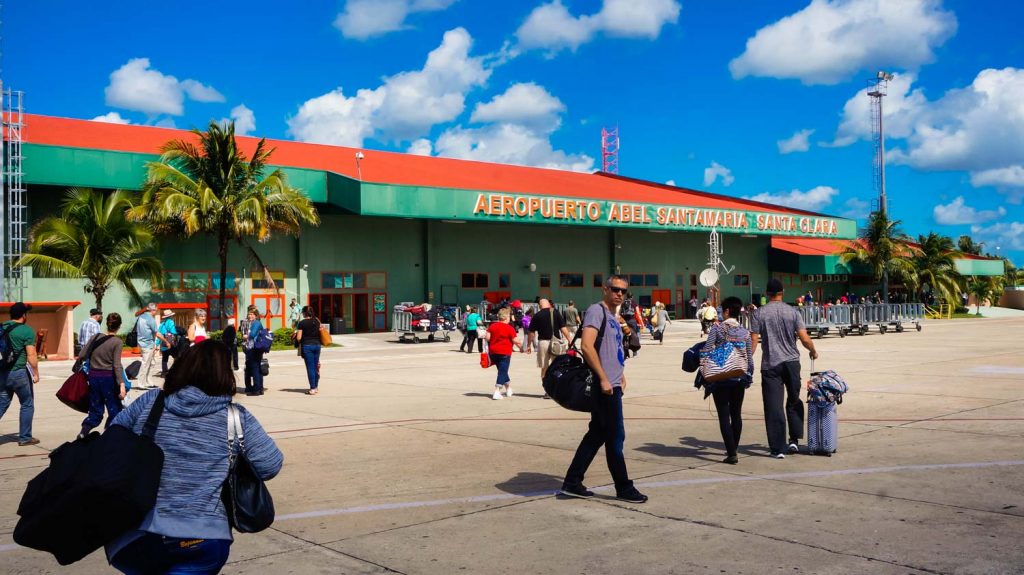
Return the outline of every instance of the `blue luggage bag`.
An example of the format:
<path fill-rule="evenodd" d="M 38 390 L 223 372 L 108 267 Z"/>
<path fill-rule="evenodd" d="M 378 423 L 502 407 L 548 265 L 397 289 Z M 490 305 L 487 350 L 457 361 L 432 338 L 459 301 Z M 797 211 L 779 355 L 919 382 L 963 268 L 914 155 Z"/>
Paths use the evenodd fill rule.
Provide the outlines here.
<path fill-rule="evenodd" d="M 807 442 L 809 453 L 816 455 L 823 455 L 830 456 L 837 451 L 838 443 L 838 427 L 836 403 L 825 401 L 812 401 L 807 402 Z"/>

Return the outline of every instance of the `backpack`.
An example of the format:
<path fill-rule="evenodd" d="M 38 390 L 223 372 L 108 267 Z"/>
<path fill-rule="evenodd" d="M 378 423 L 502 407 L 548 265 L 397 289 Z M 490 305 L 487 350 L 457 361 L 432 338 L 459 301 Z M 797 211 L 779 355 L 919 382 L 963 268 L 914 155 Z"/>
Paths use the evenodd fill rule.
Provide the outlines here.
<path fill-rule="evenodd" d="M 253 350 L 265 353 L 270 351 L 273 343 L 273 336 L 267 328 L 262 328 L 257 335 L 253 343 Z"/>
<path fill-rule="evenodd" d="M 8 327 L 3 328 L 0 332 L 0 371 L 5 372 L 11 371 L 19 358 L 24 349 L 15 351 L 13 343 L 10 337 L 10 333 L 20 324 L 16 323 Z"/>
<path fill-rule="evenodd" d="M 842 377 L 832 370 L 828 370 L 823 372 L 814 372 L 808 385 L 808 397 L 809 401 L 841 404 L 843 400 L 843 396 L 848 390 L 848 385 Z"/>
<path fill-rule="evenodd" d="M 138 331 L 137 331 L 140 319 L 138 317 L 132 329 L 126 336 L 124 340 L 127 347 L 133 348 L 138 346 Z"/>
<path fill-rule="evenodd" d="M 630 299 L 624 301 L 621 307 L 620 311 L 620 315 L 628 320 L 633 318 L 635 314 L 635 303 Z"/>

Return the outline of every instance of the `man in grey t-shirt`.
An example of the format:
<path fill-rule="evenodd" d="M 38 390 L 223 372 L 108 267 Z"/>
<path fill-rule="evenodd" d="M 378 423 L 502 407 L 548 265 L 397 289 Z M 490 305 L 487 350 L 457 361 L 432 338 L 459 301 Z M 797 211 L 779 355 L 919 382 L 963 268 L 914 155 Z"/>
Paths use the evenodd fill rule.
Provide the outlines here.
<path fill-rule="evenodd" d="M 587 432 L 581 441 L 565 477 L 560 494 L 571 497 L 588 498 L 595 494 L 583 485 L 584 475 L 602 445 L 605 447 L 607 463 L 614 482 L 618 499 L 634 503 L 644 503 L 648 498 L 637 490 L 629 478 L 623 453 L 625 435 L 622 399 L 627 383 L 624 373 L 625 357 L 623 347 L 623 334 L 617 319 L 618 308 L 622 305 L 628 286 L 626 279 L 613 274 L 605 281 L 602 302 L 591 305 L 584 314 L 581 338 L 583 359 L 590 368 L 596 386 L 592 385 L 591 421 Z"/>
<path fill-rule="evenodd" d="M 763 402 L 767 435 L 772 458 L 785 458 L 784 452 L 797 453 L 799 439 L 803 437 L 804 406 L 800 398 L 801 387 L 799 353 L 796 347 L 797 338 L 809 352 L 812 360 L 819 357 L 798 311 L 782 301 L 784 288 L 778 279 L 773 278 L 768 281 L 766 290 L 771 300 L 755 312 L 751 320 L 751 328 L 754 351 L 759 343 L 763 344 L 761 368 Z M 788 446 L 786 442 L 787 425 L 789 433 Z M 785 409 L 782 401 L 785 393 Z"/>

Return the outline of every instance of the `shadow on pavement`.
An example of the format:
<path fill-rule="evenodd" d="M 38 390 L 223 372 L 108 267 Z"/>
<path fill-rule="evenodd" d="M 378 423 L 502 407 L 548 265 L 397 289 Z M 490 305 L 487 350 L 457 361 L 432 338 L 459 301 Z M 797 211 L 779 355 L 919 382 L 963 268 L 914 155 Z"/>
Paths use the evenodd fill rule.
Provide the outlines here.
<path fill-rule="evenodd" d="M 548 474 L 532 472 L 519 472 L 516 476 L 506 481 L 496 484 L 495 487 L 505 492 L 518 495 L 531 496 L 552 495 L 562 487 L 562 478 Z"/>

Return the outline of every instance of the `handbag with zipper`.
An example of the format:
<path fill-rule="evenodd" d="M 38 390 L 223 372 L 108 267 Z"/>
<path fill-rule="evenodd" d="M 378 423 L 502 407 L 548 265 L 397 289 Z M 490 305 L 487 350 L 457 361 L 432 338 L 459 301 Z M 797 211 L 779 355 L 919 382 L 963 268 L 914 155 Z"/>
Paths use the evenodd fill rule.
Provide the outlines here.
<path fill-rule="evenodd" d="M 567 341 L 561 337 L 561 333 L 556 328 L 554 313 L 554 308 L 549 308 L 550 313 L 553 336 L 550 343 L 550 353 L 555 356 L 564 355 L 568 350 L 569 345 Z"/>

